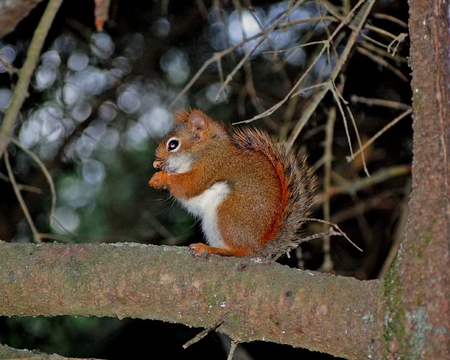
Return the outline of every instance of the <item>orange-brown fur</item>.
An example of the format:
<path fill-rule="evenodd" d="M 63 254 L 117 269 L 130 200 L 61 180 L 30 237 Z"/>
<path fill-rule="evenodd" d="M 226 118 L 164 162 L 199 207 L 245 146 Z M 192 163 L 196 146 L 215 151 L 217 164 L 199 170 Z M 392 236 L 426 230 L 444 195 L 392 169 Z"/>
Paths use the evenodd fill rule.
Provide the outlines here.
<path fill-rule="evenodd" d="M 307 216 L 313 201 L 315 181 L 303 158 L 299 164 L 293 154 L 286 154 L 285 147 L 276 143 L 265 133 L 257 129 L 245 128 L 235 128 L 227 129 L 221 124 L 210 119 L 199 110 L 187 110 L 177 116 L 175 129 L 163 139 L 156 152 L 155 167 L 163 169 L 154 175 L 150 181 L 150 185 L 156 188 L 168 188 L 172 195 L 182 201 L 198 196 L 217 182 L 225 182 L 230 189 L 230 193 L 226 196 L 217 208 L 217 223 L 219 232 L 226 247 L 213 247 L 203 244 L 195 244 L 190 247 L 195 255 L 207 255 L 216 254 L 238 256 L 269 256 L 285 252 L 296 246 L 297 232 Z M 192 168 L 184 173 L 169 173 L 164 170 L 171 155 L 166 148 L 167 141 L 174 136 L 178 139 L 182 139 L 183 150 L 182 154 L 192 160 Z M 204 116 L 207 126 L 197 131 L 191 129 L 191 120 Z"/>

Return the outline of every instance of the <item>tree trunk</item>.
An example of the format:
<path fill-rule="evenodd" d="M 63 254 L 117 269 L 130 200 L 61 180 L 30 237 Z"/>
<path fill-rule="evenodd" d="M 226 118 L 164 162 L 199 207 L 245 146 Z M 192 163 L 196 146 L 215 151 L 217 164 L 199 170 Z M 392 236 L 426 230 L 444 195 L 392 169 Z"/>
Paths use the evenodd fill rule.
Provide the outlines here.
<path fill-rule="evenodd" d="M 449 37 L 448 4 L 444 1 L 410 0 L 411 65 L 413 72 L 412 86 L 414 115 L 414 155 L 412 171 L 413 184 L 409 218 L 406 231 L 406 236 L 395 262 L 385 280 L 387 308 L 385 335 L 389 357 L 395 359 L 449 359 L 450 349 L 450 282 L 449 261 L 450 217 L 450 108 Z"/>

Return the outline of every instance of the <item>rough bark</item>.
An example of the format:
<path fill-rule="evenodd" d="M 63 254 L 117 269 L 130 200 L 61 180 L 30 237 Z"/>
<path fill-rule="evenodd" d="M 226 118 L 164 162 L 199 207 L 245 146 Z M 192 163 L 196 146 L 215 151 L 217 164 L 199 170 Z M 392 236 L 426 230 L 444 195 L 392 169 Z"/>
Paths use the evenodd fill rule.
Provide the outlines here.
<path fill-rule="evenodd" d="M 409 218 L 406 231 L 406 236 L 396 261 L 385 281 L 385 288 L 388 302 L 387 323 L 385 334 L 388 357 L 408 359 L 450 359 L 450 277 L 449 266 L 450 212 L 450 97 L 448 4 L 441 0 L 415 0 L 410 3 L 411 64 L 413 75 L 414 138 L 413 185 Z"/>
<path fill-rule="evenodd" d="M 379 281 L 359 281 L 355 279 L 297 270 L 274 263 L 263 263 L 249 259 L 214 257 L 208 260 L 194 259 L 185 248 L 123 244 L 105 245 L 8 244 L 0 242 L 0 315 L 51 316 L 60 315 L 129 317 L 160 320 L 207 328 L 224 321 L 218 330 L 241 342 L 264 340 L 325 352 L 350 359 L 361 359 L 370 354 L 376 358 L 377 332 L 378 306 L 377 301 Z"/>
<path fill-rule="evenodd" d="M 16 359 L 37 358 L 40 360 L 64 360 L 71 359 L 73 358 L 68 358 L 55 354 L 50 355 L 37 351 L 15 349 L 5 345 L 0 345 L 0 359 Z"/>

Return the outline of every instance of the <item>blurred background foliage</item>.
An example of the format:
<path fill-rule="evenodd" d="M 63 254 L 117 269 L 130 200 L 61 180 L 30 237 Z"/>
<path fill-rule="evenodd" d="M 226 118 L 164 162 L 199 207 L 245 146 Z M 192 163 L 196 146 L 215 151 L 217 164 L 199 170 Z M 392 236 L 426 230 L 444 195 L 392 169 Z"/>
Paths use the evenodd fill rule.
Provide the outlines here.
<path fill-rule="evenodd" d="M 50 222 L 52 195 L 43 172 L 33 159 L 19 147 L 10 144 L 8 151 L 15 177 L 22 187 L 22 194 L 42 240 L 68 243 L 95 242 L 132 242 L 175 245 L 186 245 L 201 238 L 199 225 L 166 194 L 149 188 L 154 150 L 161 137 L 171 128 L 174 112 L 187 107 L 201 108 L 212 117 L 231 123 L 254 117 L 281 101 L 311 65 L 299 92 L 270 116 L 252 123 L 285 140 L 290 135 L 302 113 L 339 60 L 351 30 L 346 25 L 333 40 L 330 52 L 317 57 L 324 42 L 358 1 L 305 1 L 297 3 L 285 1 L 127 1 L 111 1 L 110 18 L 103 32 L 94 31 L 94 2 L 64 2 L 49 34 L 15 132 L 21 143 L 40 158 L 53 178 L 57 193 L 55 212 Z M 327 253 L 322 240 L 313 240 L 280 261 L 288 265 L 368 279 L 381 276 L 401 240 L 409 191 L 409 167 L 412 158 L 411 117 L 405 116 L 364 150 L 369 177 L 365 175 L 361 158 L 349 163 L 345 157 L 350 155 L 344 121 L 332 95 L 328 94 L 321 102 L 296 140 L 295 147 L 307 153 L 319 179 L 319 195 L 313 216 L 335 221 L 364 252 L 360 253 L 342 238 L 331 238 L 330 262 L 323 266 Z M 184 351 L 180 346 L 201 330 L 152 321 L 57 317 L 53 318 L 0 318 L 0 342 L 14 347 L 36 349 L 65 356 L 119 358 L 159 352 L 180 358 L 225 358 L 230 341 L 217 333 Z M 411 98 L 407 60 L 408 40 L 395 37 L 407 32 L 407 1 L 381 0 L 375 4 L 335 85 L 351 111 L 364 144 L 408 108 Z M 22 65 L 33 33 L 45 7 L 45 3 L 37 6 L 15 31 L 0 40 L 0 121 L 10 104 L 19 69 Z M 0 163 L 0 240 L 12 242 L 33 242 L 33 234 L 13 192 L 3 159 Z M 332 357 L 274 344 L 254 343 L 239 346 L 235 358 L 294 357 L 325 359 Z M 169 106 L 197 72 L 215 54 L 220 54 L 220 61 L 213 61 L 173 106 Z M 223 81 L 262 38 L 254 36 L 262 32 L 265 38 L 219 94 Z M 337 114 L 332 142 L 326 142 L 326 130 L 333 112 Z M 324 150 L 328 143 L 332 152 L 331 172 L 326 174 Z M 288 10 L 290 15 L 273 31 L 266 30 Z M 312 222 L 304 231 L 309 234 L 327 229 Z M 353 150 L 358 151 L 357 139 L 347 116 Z M 390 101 L 380 105 L 374 99 Z M 326 181 L 332 188 L 324 192 Z"/>

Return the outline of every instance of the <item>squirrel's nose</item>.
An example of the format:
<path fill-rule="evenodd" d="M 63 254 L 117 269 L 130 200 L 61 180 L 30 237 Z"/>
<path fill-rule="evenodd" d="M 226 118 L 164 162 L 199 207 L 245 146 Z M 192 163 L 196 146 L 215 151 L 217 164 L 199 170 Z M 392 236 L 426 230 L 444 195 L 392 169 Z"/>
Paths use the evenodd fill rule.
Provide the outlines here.
<path fill-rule="evenodd" d="M 162 163 L 162 161 L 160 160 L 156 160 L 153 162 L 153 166 L 156 170 L 160 170 Z"/>

